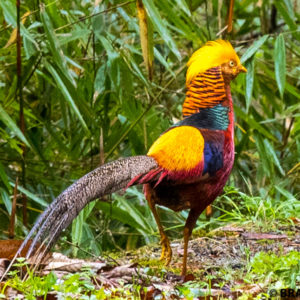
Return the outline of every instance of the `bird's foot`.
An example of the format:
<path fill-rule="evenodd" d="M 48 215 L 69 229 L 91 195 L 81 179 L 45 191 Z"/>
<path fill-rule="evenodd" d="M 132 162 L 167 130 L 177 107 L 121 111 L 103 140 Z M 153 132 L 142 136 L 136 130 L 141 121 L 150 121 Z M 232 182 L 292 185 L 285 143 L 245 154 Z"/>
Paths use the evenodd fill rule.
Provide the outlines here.
<path fill-rule="evenodd" d="M 172 250 L 170 244 L 170 242 L 167 236 L 163 236 L 160 242 L 162 249 L 160 260 L 164 260 L 166 267 L 171 262 L 172 256 Z"/>

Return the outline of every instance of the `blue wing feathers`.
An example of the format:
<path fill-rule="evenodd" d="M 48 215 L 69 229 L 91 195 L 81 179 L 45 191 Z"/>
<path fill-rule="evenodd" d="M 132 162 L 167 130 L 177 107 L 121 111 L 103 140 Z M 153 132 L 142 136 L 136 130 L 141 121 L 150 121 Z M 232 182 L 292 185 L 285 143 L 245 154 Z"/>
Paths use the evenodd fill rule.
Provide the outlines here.
<path fill-rule="evenodd" d="M 207 173 L 211 176 L 215 175 L 216 172 L 223 167 L 223 152 L 220 146 L 222 145 L 213 142 L 205 141 L 204 150 L 204 165 L 203 176 Z"/>

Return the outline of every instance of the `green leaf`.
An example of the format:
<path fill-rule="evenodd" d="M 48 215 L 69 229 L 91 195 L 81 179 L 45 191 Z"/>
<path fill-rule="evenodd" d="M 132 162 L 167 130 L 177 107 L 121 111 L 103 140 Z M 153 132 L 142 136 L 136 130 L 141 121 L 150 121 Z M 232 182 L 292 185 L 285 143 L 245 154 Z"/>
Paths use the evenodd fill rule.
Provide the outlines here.
<path fill-rule="evenodd" d="M 77 116 L 79 119 L 79 120 L 86 131 L 89 132 L 89 130 L 86 124 L 71 95 L 67 88 L 62 79 L 52 65 L 46 61 L 44 61 L 44 64 L 48 71 L 50 72 L 57 84 L 66 101 L 67 101 L 71 108 Z"/>
<path fill-rule="evenodd" d="M 96 206 L 103 211 L 111 216 L 111 218 L 118 220 L 123 223 L 131 226 L 143 234 L 149 234 L 148 230 L 146 233 L 145 232 L 145 228 L 140 225 L 136 220 L 137 219 L 133 218 L 130 212 L 123 209 L 113 204 L 108 203 L 99 201 Z"/>
<path fill-rule="evenodd" d="M 119 201 L 126 211 L 129 211 L 131 216 L 143 231 L 145 233 L 154 233 L 154 231 L 150 224 L 145 218 L 141 212 L 135 207 L 135 205 L 123 197 L 118 196 L 120 195 L 115 194 L 115 198 Z"/>
<path fill-rule="evenodd" d="M 288 4 L 289 1 L 285 0 L 286 1 L 274 1 L 274 4 L 286 23 L 289 27 L 292 32 L 292 34 L 295 38 L 299 39 L 300 35 L 298 31 L 297 33 L 298 27 L 294 19 L 295 15 L 294 15 L 292 7 L 290 3 Z"/>
<path fill-rule="evenodd" d="M 0 177 L 2 180 L 2 181 L 8 190 L 9 191 L 11 191 L 11 186 L 10 186 L 8 178 L 6 173 L 4 167 L 0 161 Z"/>
<path fill-rule="evenodd" d="M 71 75 L 67 65 L 66 60 L 65 58 L 59 42 L 54 32 L 53 26 L 51 21 L 44 7 L 41 7 L 41 14 L 40 12 L 42 22 L 43 24 L 46 35 L 49 42 L 50 50 L 53 56 L 53 60 L 58 67 L 59 67 L 61 71 L 75 88 L 76 83 L 75 81 Z"/>
<path fill-rule="evenodd" d="M 177 0 L 176 3 L 178 6 L 179 7 L 180 7 L 190 18 L 191 14 L 190 10 L 185 0 Z"/>
<path fill-rule="evenodd" d="M 300 99 L 300 93 L 299 93 L 297 88 L 290 84 L 291 83 L 286 82 L 285 87 L 285 91 L 289 93 L 294 96 L 295 96 L 296 99 Z M 266 74 L 267 75 L 271 78 L 275 80 L 275 77 L 274 72 L 273 72 L 265 66 L 264 71 Z"/>
<path fill-rule="evenodd" d="M 12 204 L 12 202 L 6 190 L 0 187 L 0 192 L 1 198 L 5 206 L 8 213 L 9 214 L 11 214 Z"/>
<path fill-rule="evenodd" d="M 83 228 L 84 220 L 84 215 L 86 207 L 79 213 L 79 214 L 76 218 L 72 223 L 72 243 L 75 245 L 79 245 L 81 241 L 82 237 Z M 74 246 L 73 248 L 72 246 L 72 253 L 76 258 L 78 251 L 78 247 Z"/>
<path fill-rule="evenodd" d="M 47 207 L 48 205 L 48 203 L 42 199 L 38 197 L 26 189 L 19 185 L 18 186 L 18 190 L 25 194 L 28 198 L 32 199 L 33 201 L 44 207 Z M 10 184 L 13 188 L 14 187 L 14 183 L 10 182 Z"/>
<path fill-rule="evenodd" d="M 275 185 L 275 188 L 284 196 L 288 199 L 291 199 L 297 201 L 299 200 L 295 198 L 294 195 L 290 193 L 290 192 L 283 188 L 277 185 Z"/>
<path fill-rule="evenodd" d="M 254 74 L 255 62 L 255 58 L 254 56 L 251 60 L 246 62 L 247 73 L 245 77 L 246 85 L 246 111 L 248 114 L 250 104 L 252 99 L 252 95 L 254 82 Z"/>
<path fill-rule="evenodd" d="M 293 5 L 290 0 L 283 0 L 285 6 L 289 15 L 293 20 L 295 17 L 294 9 Z M 280 1 L 275 1 L 278 2 Z M 283 4 L 282 2 L 281 4 Z"/>
<path fill-rule="evenodd" d="M 99 14 L 95 16 L 94 16 L 91 21 L 92 25 L 93 32 L 95 33 L 96 31 L 99 35 L 100 34 L 105 30 L 105 18 L 103 14 Z M 93 14 L 96 14 L 100 12 L 100 6 L 102 11 L 104 8 L 99 5 L 95 7 L 93 11 Z"/>
<path fill-rule="evenodd" d="M 23 134 L 14 121 L 13 121 L 0 104 L 0 118 L 7 127 L 23 142 L 30 148 L 32 148 Z"/>
<path fill-rule="evenodd" d="M 110 41 L 105 37 L 101 35 L 97 32 L 95 32 L 95 33 L 97 37 L 101 42 L 106 51 L 110 61 L 112 61 L 119 57 L 119 53 L 114 49 Z"/>
<path fill-rule="evenodd" d="M 241 63 L 243 63 L 245 62 L 253 56 L 257 51 L 265 42 L 268 38 L 270 36 L 266 35 L 265 35 L 261 37 L 261 38 L 254 42 L 252 46 L 246 50 L 246 51 L 241 58 Z"/>
<path fill-rule="evenodd" d="M 260 159 L 260 163 L 262 166 L 263 171 L 263 176 L 272 176 L 273 174 L 273 169 L 271 163 L 267 154 L 265 145 L 264 145 L 262 137 L 258 133 L 254 134 L 255 139 L 255 143 L 259 154 Z M 261 175 L 262 177 L 262 174 L 260 174 Z M 261 177 L 260 180 L 262 179 Z"/>
<path fill-rule="evenodd" d="M 264 139 L 265 148 L 268 156 L 269 156 L 271 161 L 275 164 L 282 175 L 285 175 L 285 173 L 281 166 L 278 158 L 273 147 L 270 142 L 266 139 Z"/>
<path fill-rule="evenodd" d="M 168 29 L 162 19 L 158 10 L 155 6 L 153 1 L 151 0 L 144 0 L 143 3 L 145 6 L 148 15 L 152 23 L 157 31 L 160 35 L 161 37 L 168 46 L 170 49 L 176 56 L 180 61 L 181 57 L 181 56 L 179 51 Z"/>
<path fill-rule="evenodd" d="M 102 93 L 105 89 L 106 71 L 106 65 L 104 64 L 98 69 L 94 83 L 94 88 L 98 93 Z"/>
<path fill-rule="evenodd" d="M 286 54 L 284 36 L 281 34 L 276 38 L 275 45 L 274 53 L 275 73 L 276 81 L 278 86 L 281 97 L 282 99 L 284 93 L 286 77 Z"/>
<path fill-rule="evenodd" d="M 82 240 L 86 239 L 83 237 L 83 230 L 86 225 L 87 225 L 85 222 L 86 220 L 90 215 L 96 203 L 95 201 L 90 203 L 86 206 L 84 208 L 72 223 L 72 243 L 76 245 L 80 245 Z M 76 256 L 78 252 L 79 248 L 77 247 L 73 247 L 72 250 L 73 255 Z"/>
<path fill-rule="evenodd" d="M 94 207 L 96 203 L 95 201 L 93 202 L 92 202 L 85 206 L 84 215 L 84 221 L 88 218 L 93 210 Z"/>
<path fill-rule="evenodd" d="M 154 46 L 154 51 L 155 57 L 170 73 L 174 78 L 175 76 L 175 74 L 168 63 L 158 50 Z"/>
<path fill-rule="evenodd" d="M 37 48 L 36 48 L 34 43 L 26 37 L 23 38 L 23 43 L 26 56 L 26 59 L 28 59 L 34 55 L 36 54 L 37 50 Z"/>
<path fill-rule="evenodd" d="M 0 6 L 2 7 L 5 19 L 6 20 L 8 24 L 12 24 L 15 29 L 17 27 L 16 20 L 16 7 L 13 3 L 12 1 L 3 0 L 1 1 L 0 2 Z"/>
<path fill-rule="evenodd" d="M 67 44 L 78 39 L 82 39 L 82 38 L 87 36 L 90 34 L 90 30 L 84 29 L 76 29 L 78 30 L 73 30 L 73 31 L 67 34 L 63 34 L 62 36 L 57 36 L 60 46 L 66 45 Z"/>

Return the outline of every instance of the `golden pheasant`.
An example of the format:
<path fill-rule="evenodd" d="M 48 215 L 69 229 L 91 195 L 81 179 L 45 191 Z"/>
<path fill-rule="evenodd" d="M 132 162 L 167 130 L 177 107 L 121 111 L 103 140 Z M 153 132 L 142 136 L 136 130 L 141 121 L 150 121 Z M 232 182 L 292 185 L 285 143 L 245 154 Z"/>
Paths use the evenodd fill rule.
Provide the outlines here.
<path fill-rule="evenodd" d="M 102 196 L 136 184 L 144 184 L 145 196 L 156 220 L 161 237 L 162 251 L 161 258 L 169 264 L 172 254 L 169 240 L 163 229 L 155 205 L 163 205 L 175 211 L 190 209 L 184 230 L 184 251 L 182 271 L 182 275 L 186 275 L 188 240 L 200 214 L 222 191 L 231 171 L 234 160 L 234 119 L 232 99 L 230 89 L 230 81 L 236 77 L 240 72 L 246 72 L 230 43 L 223 40 L 217 40 L 208 42 L 193 54 L 189 61 L 186 79 L 186 98 L 183 105 L 183 111 L 184 119 L 167 130 L 155 141 L 146 155 L 130 157 L 110 162 L 85 175 L 69 187 L 55 199 L 38 219 L 22 245 L 20 251 L 35 234 L 34 238 L 27 253 L 27 258 L 35 251 L 39 242 L 46 242 L 45 251 L 49 249 L 57 240 L 63 229 L 65 229 L 88 203 Z"/>

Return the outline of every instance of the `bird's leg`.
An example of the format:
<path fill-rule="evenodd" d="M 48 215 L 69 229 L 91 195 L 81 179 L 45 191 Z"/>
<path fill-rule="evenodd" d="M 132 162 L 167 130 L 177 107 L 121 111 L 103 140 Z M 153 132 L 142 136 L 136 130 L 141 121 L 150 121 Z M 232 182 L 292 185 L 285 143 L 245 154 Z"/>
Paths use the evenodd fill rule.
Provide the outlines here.
<path fill-rule="evenodd" d="M 183 262 L 182 271 L 181 275 L 184 276 L 186 275 L 187 265 L 187 261 L 188 245 L 189 239 L 191 235 L 192 231 L 195 226 L 196 222 L 198 218 L 201 213 L 201 210 L 200 212 L 197 210 L 191 209 L 188 216 L 184 229 L 184 249 Z"/>
<path fill-rule="evenodd" d="M 161 243 L 162 251 L 160 259 L 161 260 L 165 260 L 165 265 L 169 264 L 172 258 L 172 250 L 170 244 L 170 242 L 161 224 L 155 205 L 155 195 L 153 195 L 153 190 L 149 184 L 145 184 L 144 187 L 144 192 L 150 208 L 156 221 L 161 238 L 160 245 Z"/>

